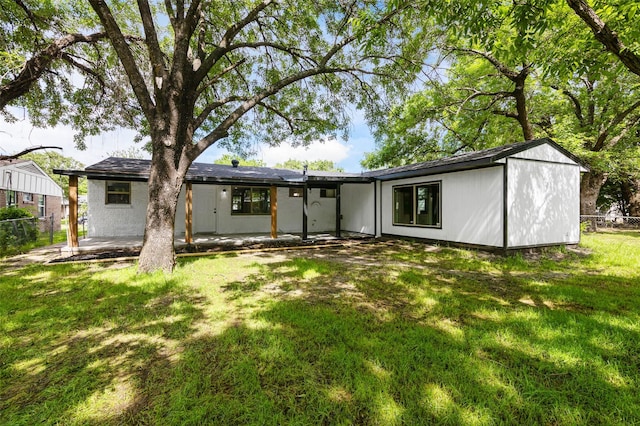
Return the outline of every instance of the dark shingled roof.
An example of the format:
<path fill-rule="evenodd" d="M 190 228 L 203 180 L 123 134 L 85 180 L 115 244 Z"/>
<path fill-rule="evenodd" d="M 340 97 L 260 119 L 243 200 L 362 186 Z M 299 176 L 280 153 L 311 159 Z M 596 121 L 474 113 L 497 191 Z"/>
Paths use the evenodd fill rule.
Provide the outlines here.
<path fill-rule="evenodd" d="M 572 154 L 548 138 L 534 140 L 511 144 L 483 150 L 458 154 L 450 157 L 392 168 L 376 170 L 364 173 L 365 176 L 371 177 L 382 180 L 389 180 L 415 176 L 430 175 L 448 172 L 465 170 L 489 166 L 495 164 L 497 161 L 507 157 L 543 144 L 548 144 L 557 149 L 577 163 L 581 164 L 580 160 Z"/>
<path fill-rule="evenodd" d="M 193 162 L 187 173 L 186 180 L 191 182 L 230 183 L 255 182 L 255 183 L 288 184 L 302 183 L 306 180 L 320 182 L 331 182 L 335 181 L 348 182 L 369 182 L 372 178 L 365 177 L 361 174 L 355 174 L 332 172 L 308 171 L 305 175 L 303 171 L 265 167 L 222 165 L 218 164 L 198 163 Z M 140 180 L 148 179 L 151 161 L 149 160 L 110 157 L 102 161 L 85 168 L 84 172 L 76 173 L 93 178 L 114 178 Z"/>
<path fill-rule="evenodd" d="M 543 144 L 548 144 L 556 149 L 583 167 L 579 159 L 550 139 L 545 138 L 512 144 L 478 151 L 464 153 L 441 159 L 398 167 L 371 171 L 359 174 L 334 172 L 311 171 L 305 172 L 296 170 L 280 169 L 265 167 L 240 166 L 200 163 L 192 163 L 185 180 L 192 182 L 231 183 L 295 184 L 307 183 L 320 185 L 340 182 L 349 183 L 365 183 L 377 180 L 390 180 L 416 176 L 421 176 L 493 166 L 497 161 Z M 105 179 L 148 180 L 151 161 L 111 157 L 88 167 L 83 171 L 53 170 L 59 174 L 86 176 L 90 178 Z"/>

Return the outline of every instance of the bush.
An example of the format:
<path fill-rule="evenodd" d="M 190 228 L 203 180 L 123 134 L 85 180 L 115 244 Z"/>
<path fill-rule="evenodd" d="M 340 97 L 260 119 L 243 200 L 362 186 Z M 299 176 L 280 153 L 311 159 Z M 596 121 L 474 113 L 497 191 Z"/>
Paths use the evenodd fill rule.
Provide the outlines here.
<path fill-rule="evenodd" d="M 6 253 L 9 247 L 19 247 L 30 242 L 36 241 L 38 237 L 38 232 L 36 219 L 29 210 L 12 206 L 0 209 L 0 254 Z"/>

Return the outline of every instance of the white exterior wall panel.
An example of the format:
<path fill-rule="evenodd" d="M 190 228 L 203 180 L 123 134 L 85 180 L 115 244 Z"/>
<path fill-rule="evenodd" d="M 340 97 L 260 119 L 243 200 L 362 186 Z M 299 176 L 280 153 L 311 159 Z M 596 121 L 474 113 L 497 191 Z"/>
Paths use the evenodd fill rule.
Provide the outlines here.
<path fill-rule="evenodd" d="M 341 188 L 341 211 L 342 215 L 341 226 L 342 230 L 374 235 L 375 231 L 375 214 L 377 208 L 374 204 L 375 198 L 374 199 L 375 183 L 368 184 L 343 184 Z"/>
<path fill-rule="evenodd" d="M 538 161 L 529 161 L 522 159 L 510 158 L 507 163 L 508 211 L 507 221 L 508 237 L 508 247 L 513 248 L 540 245 L 567 244 L 578 243 L 580 238 L 579 215 L 580 193 L 580 168 L 574 164 L 546 163 Z"/>
<path fill-rule="evenodd" d="M 382 182 L 382 233 L 403 236 L 496 247 L 503 247 L 503 166 L 489 168 Z M 393 225 L 393 186 L 435 182 L 441 181 L 441 195 L 442 207 L 441 228 Z"/>
<path fill-rule="evenodd" d="M 142 236 L 144 232 L 146 210 L 148 198 L 148 186 L 146 182 L 131 182 L 131 204 L 105 204 L 106 191 L 106 180 L 90 180 L 88 182 L 88 237 L 130 236 Z"/>

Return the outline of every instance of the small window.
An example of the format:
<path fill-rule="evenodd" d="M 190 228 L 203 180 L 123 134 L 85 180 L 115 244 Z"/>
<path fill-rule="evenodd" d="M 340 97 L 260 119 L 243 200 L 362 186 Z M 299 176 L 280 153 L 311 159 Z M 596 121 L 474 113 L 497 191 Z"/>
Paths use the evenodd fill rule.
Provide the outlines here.
<path fill-rule="evenodd" d="M 106 204 L 130 204 L 131 186 L 130 182 L 106 181 Z"/>
<path fill-rule="evenodd" d="M 323 188 L 321 189 L 320 190 L 320 197 L 323 198 L 336 198 L 336 189 L 331 189 Z"/>
<path fill-rule="evenodd" d="M 234 215 L 249 214 L 253 214 L 257 215 L 262 214 L 270 214 L 270 189 L 261 187 L 234 187 L 232 193 L 231 213 Z"/>
<path fill-rule="evenodd" d="M 302 197 L 303 195 L 303 188 L 297 187 L 290 187 L 289 190 L 289 197 Z"/>
<path fill-rule="evenodd" d="M 26 203 L 33 203 L 33 194 L 31 193 L 23 193 L 23 202 Z"/>
<path fill-rule="evenodd" d="M 433 227 L 441 227 L 441 182 L 435 182 L 433 183 L 394 187 L 393 190 L 393 223 L 396 225 L 403 225 Z"/>
<path fill-rule="evenodd" d="M 40 195 L 38 201 L 38 211 L 39 217 L 44 217 L 46 214 L 46 196 L 44 195 Z"/>

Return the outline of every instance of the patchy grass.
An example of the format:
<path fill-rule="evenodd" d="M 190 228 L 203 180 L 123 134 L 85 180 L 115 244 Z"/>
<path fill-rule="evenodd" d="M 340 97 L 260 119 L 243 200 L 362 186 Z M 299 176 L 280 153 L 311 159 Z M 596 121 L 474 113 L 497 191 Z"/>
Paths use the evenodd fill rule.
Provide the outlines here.
<path fill-rule="evenodd" d="M 0 282 L 0 424 L 471 424 L 640 424 L 640 232 L 584 235 L 581 250 L 551 250 L 541 255 L 501 257 L 479 252 L 400 242 L 361 245 L 345 248 L 254 254 L 223 254 L 215 257 L 183 259 L 174 275 L 137 276 L 131 265 L 61 265 L 45 268 L 35 266 L 3 273 Z"/>

